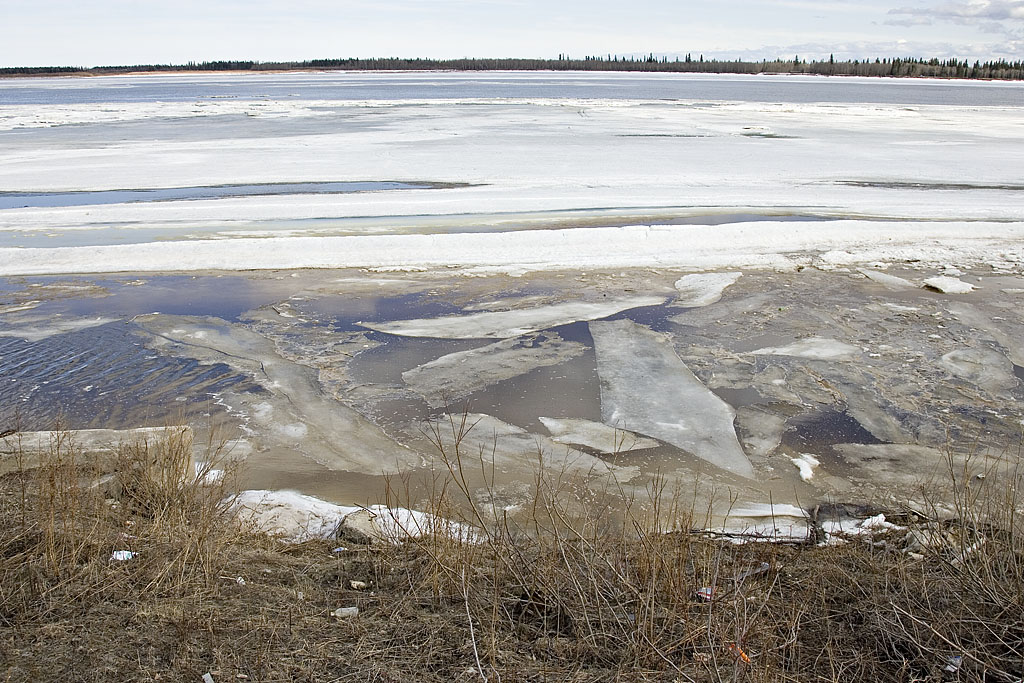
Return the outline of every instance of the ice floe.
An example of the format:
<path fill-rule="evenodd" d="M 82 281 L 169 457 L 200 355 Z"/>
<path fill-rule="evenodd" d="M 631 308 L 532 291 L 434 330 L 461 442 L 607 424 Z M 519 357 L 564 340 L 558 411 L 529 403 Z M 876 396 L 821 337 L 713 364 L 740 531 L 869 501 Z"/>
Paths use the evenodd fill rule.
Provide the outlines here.
<path fill-rule="evenodd" d="M 739 444 L 733 424 L 736 415 L 731 407 L 707 388 L 679 358 L 667 337 L 628 320 L 590 323 L 590 329 L 594 340 L 601 391 L 602 420 L 605 424 L 644 434 L 675 445 L 716 466 L 744 477 L 753 477 L 753 468 Z"/>
<path fill-rule="evenodd" d="M 862 355 L 862 349 L 834 339 L 819 337 L 811 337 L 780 347 L 771 347 L 759 349 L 751 352 L 755 355 L 793 356 L 815 360 L 854 360 Z"/>
<path fill-rule="evenodd" d="M 877 270 L 863 268 L 857 270 L 869 279 L 890 289 L 905 289 L 918 287 L 915 284 L 903 278 L 885 273 Z"/>
<path fill-rule="evenodd" d="M 693 274 L 682 277 L 674 283 L 679 293 L 675 304 L 685 307 L 701 307 L 709 305 L 720 300 L 726 288 L 732 285 L 743 275 L 739 272 Z"/>
<path fill-rule="evenodd" d="M 663 297 L 637 296 L 603 301 L 576 301 L 533 308 L 475 313 L 466 315 L 378 323 L 362 322 L 362 326 L 377 331 L 402 336 L 451 339 L 492 338 L 504 339 L 574 322 L 600 319 L 628 309 L 662 304 L 666 301 Z"/>
<path fill-rule="evenodd" d="M 612 454 L 657 447 L 659 443 L 653 439 L 645 438 L 629 431 L 582 419 L 563 419 L 540 417 L 540 421 L 551 434 L 552 440 L 561 443 L 585 446 L 607 454 Z"/>
<path fill-rule="evenodd" d="M 943 275 L 925 279 L 922 283 L 925 288 L 943 293 L 952 294 L 964 294 L 972 292 L 976 287 L 957 278 Z"/>
<path fill-rule="evenodd" d="M 559 364 L 584 353 L 586 348 L 582 343 L 566 341 L 553 332 L 530 334 L 505 340 L 479 348 L 449 354 L 403 373 L 402 377 L 408 387 L 423 396 L 430 405 L 438 407 L 466 397 L 479 390 L 538 368 Z"/>

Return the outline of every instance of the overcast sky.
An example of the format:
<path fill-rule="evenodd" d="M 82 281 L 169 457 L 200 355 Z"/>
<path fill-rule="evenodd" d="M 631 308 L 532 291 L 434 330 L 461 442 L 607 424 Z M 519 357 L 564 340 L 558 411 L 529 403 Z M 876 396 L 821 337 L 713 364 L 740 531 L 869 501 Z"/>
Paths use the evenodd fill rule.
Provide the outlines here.
<path fill-rule="evenodd" d="M 960 57 L 970 59 L 1024 59 L 1024 0 L 289 0 L 164 0 L 0 0 L 0 24 L 6 28 L 0 46 L 0 66 L 140 64 L 231 59 L 268 61 L 357 56 L 448 57 L 545 57 L 648 53 L 679 55 L 689 52 L 722 58 L 827 57 L 830 52 L 843 59 L 882 56 Z"/>

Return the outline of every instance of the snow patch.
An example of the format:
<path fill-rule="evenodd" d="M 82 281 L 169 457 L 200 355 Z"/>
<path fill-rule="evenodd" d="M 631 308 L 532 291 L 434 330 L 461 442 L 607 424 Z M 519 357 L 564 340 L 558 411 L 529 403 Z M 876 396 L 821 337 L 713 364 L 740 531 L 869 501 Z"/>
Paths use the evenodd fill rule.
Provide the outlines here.
<path fill-rule="evenodd" d="M 801 454 L 797 457 L 791 458 L 791 462 L 798 468 L 801 479 L 806 482 L 812 480 L 814 473 L 814 468 L 820 465 L 820 461 L 811 454 Z"/>
<path fill-rule="evenodd" d="M 720 300 L 726 288 L 732 285 L 742 276 L 741 272 L 695 274 L 684 276 L 675 282 L 675 286 L 679 293 L 676 303 L 681 306 L 688 307 L 702 307 L 716 302 Z"/>

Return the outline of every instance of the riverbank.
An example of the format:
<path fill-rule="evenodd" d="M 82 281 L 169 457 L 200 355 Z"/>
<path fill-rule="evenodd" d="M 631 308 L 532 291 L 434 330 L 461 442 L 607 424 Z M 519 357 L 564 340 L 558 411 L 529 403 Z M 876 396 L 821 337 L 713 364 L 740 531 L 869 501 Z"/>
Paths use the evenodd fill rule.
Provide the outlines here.
<path fill-rule="evenodd" d="M 233 522 L 230 477 L 167 477 L 180 468 L 181 440 L 115 447 L 119 488 L 92 486 L 97 469 L 67 440 L 57 439 L 36 468 L 20 468 L 0 478 L 0 588 L 3 592 L 0 655 L 10 681 L 197 680 L 400 680 L 749 680 L 1015 680 L 1022 675 L 1020 610 L 1024 608 L 1024 549 L 1015 494 L 992 477 L 959 489 L 953 514 L 904 513 L 876 516 L 859 533 L 781 543 L 736 543 L 733 537 L 691 532 L 692 510 L 674 507 L 675 523 L 665 526 L 638 516 L 627 526 L 610 526 L 595 515 L 565 517 L 557 482 L 538 492 L 531 524 L 491 523 L 470 540 L 441 533 L 369 543 L 351 536 L 289 543 Z M 454 469 L 432 502 L 440 510 L 463 493 Z M 816 518 L 837 513 L 819 507 Z"/>

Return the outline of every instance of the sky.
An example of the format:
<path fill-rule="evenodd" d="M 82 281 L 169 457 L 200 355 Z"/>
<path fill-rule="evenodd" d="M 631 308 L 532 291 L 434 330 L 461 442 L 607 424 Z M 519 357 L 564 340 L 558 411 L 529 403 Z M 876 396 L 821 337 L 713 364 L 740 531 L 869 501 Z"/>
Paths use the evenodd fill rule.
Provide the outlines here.
<path fill-rule="evenodd" d="M 66 65 L 83 66 L 222 60 L 282 61 L 342 57 L 539 57 L 646 54 L 756 59 L 782 57 L 856 59 L 892 56 L 1024 60 L 1024 0 L 585 0 L 174 0 L 0 0 L 0 24 L 6 28 L 0 47 L 0 66 Z"/>

